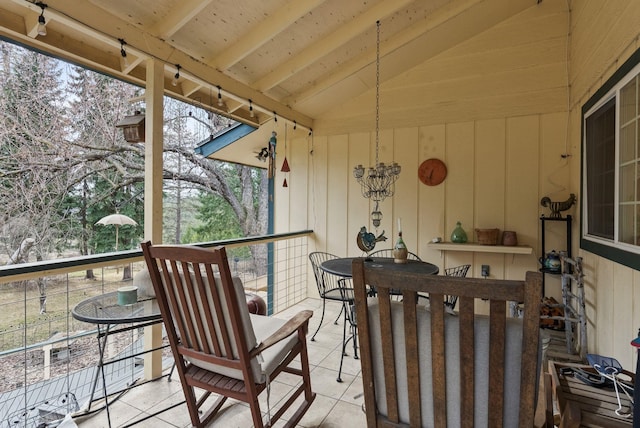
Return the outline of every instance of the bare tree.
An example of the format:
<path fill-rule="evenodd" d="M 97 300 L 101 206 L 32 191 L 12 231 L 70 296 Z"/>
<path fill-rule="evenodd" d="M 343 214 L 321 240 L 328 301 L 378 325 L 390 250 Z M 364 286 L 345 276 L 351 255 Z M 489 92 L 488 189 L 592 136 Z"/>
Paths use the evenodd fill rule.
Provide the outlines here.
<path fill-rule="evenodd" d="M 20 52 L 2 43 L 0 50 L 4 67 L 1 77 L 3 91 L 0 100 L 0 109 L 3 118 L 0 130 L 0 214 L 4 251 L 12 261 L 21 262 L 28 260 L 29 252 L 34 252 L 37 259 L 42 259 L 43 255 L 60 250 L 58 232 L 67 215 L 64 211 L 60 195 L 64 195 L 69 185 L 69 176 L 65 170 L 51 171 L 51 165 L 68 156 L 63 139 L 67 131 L 66 110 L 63 104 L 60 87 L 58 63 L 51 58 L 31 52 Z M 46 312 L 46 285 L 40 282 L 40 312 Z"/>
<path fill-rule="evenodd" d="M 140 93 L 141 89 L 101 75 L 59 63 L 52 59 L 0 42 L 3 67 L 2 83 L 4 91 L 0 97 L 0 110 L 4 118 L 0 126 L 0 180 L 7 184 L 0 186 L 0 216 L 3 220 L 3 240 L 7 254 L 11 254 L 27 236 L 35 240 L 34 250 L 42 257 L 74 247 L 85 253 L 92 252 L 91 237 L 96 235 L 94 228 L 96 207 L 123 204 L 127 198 L 141 204 L 141 197 L 133 198 L 144 181 L 144 144 L 130 144 L 124 140 L 115 123 L 134 110 L 127 100 Z M 194 147 L 201 138 L 189 122 L 203 122 L 207 132 L 212 134 L 229 123 L 226 119 L 204 112 L 195 115 L 196 107 L 177 107 L 176 100 L 167 100 L 167 113 L 172 119 L 165 124 L 165 159 L 163 175 L 168 195 L 175 196 L 176 222 L 182 217 L 182 199 L 187 192 L 200 191 L 219 196 L 230 205 L 245 236 L 265 234 L 267 225 L 266 174 L 245 166 L 227 164 L 204 158 L 194 152 Z M 68 78 L 68 92 L 62 93 L 63 84 L 58 79 L 62 66 Z M 180 241 L 181 231 L 175 226 L 174 239 Z M 266 258 L 266 252 L 253 255 L 262 261 Z M 256 173 L 261 183 L 256 186 Z"/>

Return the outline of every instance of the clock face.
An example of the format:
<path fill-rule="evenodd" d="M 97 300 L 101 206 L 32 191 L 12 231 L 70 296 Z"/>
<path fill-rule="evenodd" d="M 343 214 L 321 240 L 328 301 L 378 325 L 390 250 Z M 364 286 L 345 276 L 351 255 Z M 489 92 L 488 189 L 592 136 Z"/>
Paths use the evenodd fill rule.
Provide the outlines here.
<path fill-rule="evenodd" d="M 425 184 L 431 186 L 435 186 L 443 182 L 447 175 L 447 169 L 445 164 L 440 160 L 435 158 L 431 158 L 424 161 L 420 166 L 418 172 L 419 179 Z"/>

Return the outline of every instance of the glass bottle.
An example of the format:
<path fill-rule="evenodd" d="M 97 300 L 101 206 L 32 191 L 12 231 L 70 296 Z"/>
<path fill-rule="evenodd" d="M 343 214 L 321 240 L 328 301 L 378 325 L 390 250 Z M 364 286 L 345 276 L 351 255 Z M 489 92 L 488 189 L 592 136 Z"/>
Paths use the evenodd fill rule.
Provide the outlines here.
<path fill-rule="evenodd" d="M 463 228 L 462 229 L 461 223 L 462 222 L 458 221 L 455 228 L 451 234 L 451 242 L 456 243 L 466 243 L 467 241 L 467 235 Z"/>
<path fill-rule="evenodd" d="M 393 250 L 394 262 L 397 263 L 407 263 L 408 250 L 402 238 L 402 233 L 401 230 L 398 234 L 398 240 L 397 240 Z"/>

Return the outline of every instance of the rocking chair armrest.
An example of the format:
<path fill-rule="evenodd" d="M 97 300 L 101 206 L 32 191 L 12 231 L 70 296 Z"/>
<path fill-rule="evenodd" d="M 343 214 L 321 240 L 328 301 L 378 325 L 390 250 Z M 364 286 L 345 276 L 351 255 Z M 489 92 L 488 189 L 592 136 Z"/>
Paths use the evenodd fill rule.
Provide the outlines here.
<path fill-rule="evenodd" d="M 289 336 L 301 328 L 304 328 L 305 334 L 308 327 L 308 320 L 313 316 L 313 311 L 309 310 L 304 310 L 299 312 L 291 318 L 279 329 L 267 338 L 262 341 L 259 345 L 250 352 L 250 356 L 252 357 L 259 354 L 268 348 L 276 344 Z"/>

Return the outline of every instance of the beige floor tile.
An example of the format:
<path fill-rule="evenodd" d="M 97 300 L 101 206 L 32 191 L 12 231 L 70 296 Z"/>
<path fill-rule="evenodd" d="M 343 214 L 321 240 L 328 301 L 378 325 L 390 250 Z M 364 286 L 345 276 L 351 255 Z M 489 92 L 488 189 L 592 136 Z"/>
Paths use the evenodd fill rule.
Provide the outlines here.
<path fill-rule="evenodd" d="M 312 428 L 344 427 L 348 420 L 348 428 L 357 428 L 366 426 L 364 415 L 361 410 L 362 398 L 362 380 L 360 376 L 360 361 L 353 358 L 353 349 L 350 343 L 344 361 L 342 378 L 344 383 L 336 382 L 340 358 L 342 339 L 342 328 L 341 319 L 338 325 L 332 324 L 340 312 L 340 303 L 328 302 L 324 322 L 314 342 L 308 341 L 312 388 L 317 394 L 315 401 L 298 425 L 301 428 Z M 112 427 L 118 427 L 140 417 L 168 407 L 182 401 L 184 397 L 178 376 L 174 373 L 173 382 L 167 382 L 166 378 L 153 382 L 147 383 L 128 392 L 111 406 Z M 229 399 L 221 413 L 210 426 L 250 428 L 253 424 L 249 405 Z M 135 427 L 164 428 L 191 426 L 186 404 L 170 410 L 137 425 Z M 297 376 L 281 373 L 272 384 L 270 403 L 273 410 L 287 397 L 300 382 Z M 314 332 L 319 322 L 322 304 L 321 299 L 307 299 L 302 304 L 277 315 L 282 318 L 287 318 L 302 309 L 310 309 L 315 312 L 310 325 L 310 336 Z M 75 422 L 81 427 L 107 427 L 106 412 L 102 411 L 90 418 L 79 419 Z M 275 426 L 280 428 L 295 410 L 303 398 L 298 398 L 292 407 Z M 260 399 L 263 415 L 266 410 L 266 395 L 262 393 Z"/>
<path fill-rule="evenodd" d="M 353 380 L 341 398 L 341 401 L 357 405 L 360 405 L 364 402 L 363 391 L 364 390 L 361 376 L 356 376 Z"/>
<path fill-rule="evenodd" d="M 350 428 L 366 428 L 366 418 L 361 406 L 348 403 L 339 400 L 324 420 L 320 426 L 322 428 L 343 428 L 347 426 Z"/>
<path fill-rule="evenodd" d="M 140 410 L 123 402 L 116 402 L 109 406 L 109 413 L 108 415 L 106 409 L 92 415 L 75 419 L 75 423 L 80 427 L 96 427 L 96 428 L 109 426 L 109 419 L 110 417 L 111 427 L 116 427 L 127 424 L 129 422 L 138 419 L 141 415 L 145 415 Z M 97 408 L 101 407 L 99 403 Z"/>
<path fill-rule="evenodd" d="M 312 404 L 298 424 L 301 427 L 309 427 L 309 428 L 321 426 L 322 422 L 338 401 L 338 400 L 328 397 L 316 393 L 316 397 Z M 283 420 L 289 420 L 290 418 L 302 403 L 303 397 L 302 395 L 294 403 L 288 411 L 283 415 Z"/>
<path fill-rule="evenodd" d="M 356 375 L 360 373 L 361 367 L 360 359 L 355 359 L 353 349 L 350 341 L 346 348 L 347 355 L 343 356 L 342 374 Z M 340 366 L 341 354 L 341 346 L 334 351 L 328 354 L 323 360 L 318 363 L 318 367 L 320 367 L 336 371 L 336 377 Z"/>
<path fill-rule="evenodd" d="M 343 395 L 353 380 L 355 376 L 347 374 L 342 375 L 343 383 L 336 382 L 338 371 L 337 370 L 332 370 L 321 367 L 316 367 L 313 371 L 311 377 L 313 391 L 320 394 L 331 398 L 338 399 Z"/>
<path fill-rule="evenodd" d="M 168 397 L 176 395 L 180 400 L 184 399 L 181 385 L 177 377 L 177 371 L 176 376 L 170 383 L 166 378 L 162 378 L 131 389 L 119 399 L 124 402 L 142 411 L 146 411 L 155 406 L 160 402 L 165 401 Z"/>

